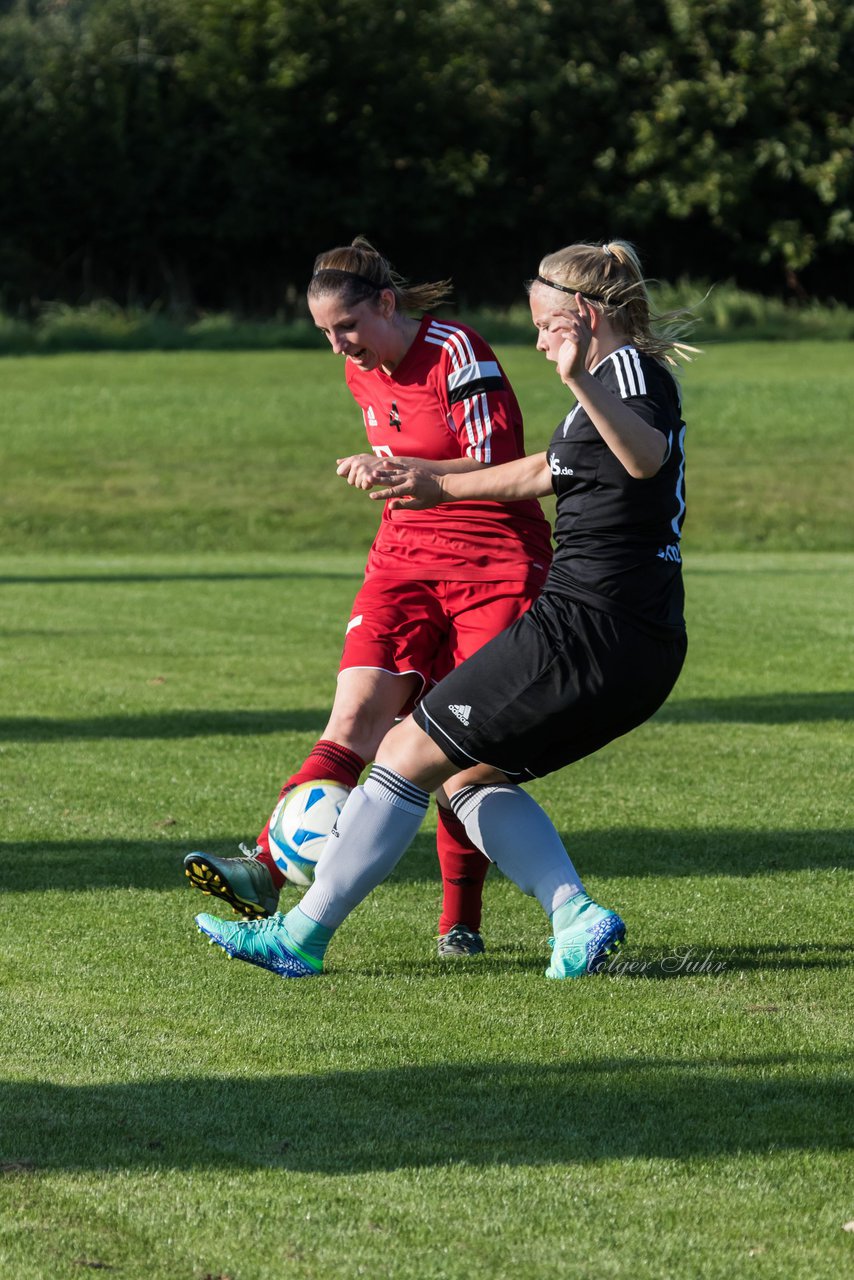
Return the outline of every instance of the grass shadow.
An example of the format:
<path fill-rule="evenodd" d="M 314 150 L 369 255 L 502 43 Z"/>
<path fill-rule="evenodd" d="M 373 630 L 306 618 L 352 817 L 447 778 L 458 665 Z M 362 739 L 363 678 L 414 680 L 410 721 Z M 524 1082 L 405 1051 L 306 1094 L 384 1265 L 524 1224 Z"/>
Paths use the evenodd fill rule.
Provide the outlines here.
<path fill-rule="evenodd" d="M 577 833 L 567 838 L 575 862 L 586 878 L 744 876 L 803 870 L 825 869 L 848 865 L 854 830 L 746 832 L 736 829 L 710 832 L 667 831 L 651 829 L 602 830 Z M 0 892 L 42 892 L 47 888 L 78 891 L 118 888 L 172 891 L 183 882 L 182 858 L 195 848 L 220 856 L 237 856 L 237 845 L 255 833 L 202 832 L 193 840 L 89 840 L 0 842 Z M 391 882 L 439 887 L 439 874 L 433 833 L 421 832 L 390 878 Z M 493 868 L 487 880 L 501 874 Z"/>
<path fill-rule="evenodd" d="M 192 710 L 146 713 L 124 713 L 120 715 L 76 718 L 65 720 L 48 717 L 0 717 L 0 741 L 40 743 L 79 740 L 122 739 L 180 739 L 210 736 L 263 736 L 277 733 L 321 731 L 329 716 L 329 707 L 285 710 Z"/>
<path fill-rule="evenodd" d="M 850 865 L 850 852 L 854 842 L 853 828 L 753 831 L 736 828 L 697 830 L 646 828 L 605 828 L 593 830 L 561 831 L 561 835 L 583 877 L 714 876 L 741 876 L 808 869 L 828 869 Z M 424 865 L 410 850 L 398 866 L 394 876 L 405 881 L 423 879 Z M 501 874 L 492 869 L 490 875 Z"/>
<path fill-rule="evenodd" d="M 854 691 L 832 691 L 817 693 L 778 693 L 721 698 L 674 699 L 668 702 L 656 713 L 654 720 L 660 723 L 683 724 L 706 723 L 788 724 L 800 722 L 820 722 L 834 720 L 849 720 L 854 718 Z"/>
<path fill-rule="evenodd" d="M 181 864 L 185 854 L 191 850 L 186 841 L 162 840 L 147 841 L 110 840 L 12 843 L 0 843 L 0 892 L 43 893 L 48 889 L 66 892 L 112 889 L 173 890 L 185 883 Z M 232 842 L 231 851 L 236 854 L 238 842 Z"/>
<path fill-rule="evenodd" d="M 238 856 L 238 845 L 253 833 L 208 833 L 194 841 L 183 839 L 91 840 L 0 842 L 0 892 L 43 893 L 46 889 L 77 892 L 108 889 L 132 889 L 171 891 L 186 885 L 182 862 L 188 852 L 199 850 L 226 857 Z M 439 888 L 440 879 L 433 835 L 424 833 L 418 836 L 406 861 L 417 867 L 417 875 L 408 877 Z M 200 905 L 213 899 L 198 895 Z"/>
<path fill-rule="evenodd" d="M 0 718 L 0 741 L 51 742 L 71 740 L 181 738 L 221 735 L 260 736 L 289 731 L 306 732 L 321 728 L 329 716 L 329 707 L 282 710 L 229 710 L 191 709 L 149 713 L 132 713 L 64 719 L 57 717 L 11 716 Z M 668 703 L 655 715 L 655 722 L 671 724 L 717 723 L 784 724 L 854 719 L 854 693 L 836 692 L 808 694 L 752 696 L 724 699 L 690 699 Z"/>
<path fill-rule="evenodd" d="M 573 1061 L 569 1046 L 565 1063 L 534 1068 L 530 1063 L 436 1066 L 255 1078 L 199 1077 L 81 1086 L 34 1082 L 0 1083 L 0 1113 L 7 1117 L 0 1146 L 0 1173 L 18 1174 L 44 1170 L 223 1169 L 229 1173 L 260 1168 L 347 1175 L 371 1172 L 445 1167 L 456 1163 L 479 1167 L 564 1164 L 615 1159 L 684 1159 L 790 1151 L 841 1151 L 849 1145 L 850 1087 L 842 1054 L 813 1055 L 795 1063 L 777 1055 L 700 1060 L 616 1058 Z M 263 1114 L 265 1124 L 247 1127 L 245 1117 Z"/>

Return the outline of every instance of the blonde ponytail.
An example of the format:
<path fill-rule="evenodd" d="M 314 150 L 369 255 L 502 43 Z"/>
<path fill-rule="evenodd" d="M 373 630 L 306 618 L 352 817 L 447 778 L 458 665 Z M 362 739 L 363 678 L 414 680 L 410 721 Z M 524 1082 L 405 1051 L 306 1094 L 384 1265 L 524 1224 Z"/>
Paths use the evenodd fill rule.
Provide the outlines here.
<path fill-rule="evenodd" d="M 617 331 L 622 332 L 637 349 L 668 364 L 676 365 L 675 356 L 688 361 L 698 350 L 683 341 L 695 318 L 690 310 L 682 309 L 660 314 L 653 313 L 648 288 L 636 250 L 628 241 L 615 240 L 601 244 L 578 243 L 549 254 L 540 261 L 537 279 L 529 284 L 529 290 L 537 281 L 568 294 L 580 293 L 592 305 L 597 307 Z"/>

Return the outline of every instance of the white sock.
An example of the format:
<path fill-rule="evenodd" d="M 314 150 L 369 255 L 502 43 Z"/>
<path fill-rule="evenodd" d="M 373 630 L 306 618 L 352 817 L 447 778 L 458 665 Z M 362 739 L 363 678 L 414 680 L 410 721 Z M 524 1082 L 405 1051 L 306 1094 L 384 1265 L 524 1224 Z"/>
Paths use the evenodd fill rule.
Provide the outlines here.
<path fill-rule="evenodd" d="M 542 808 L 521 788 L 511 783 L 491 786 L 466 786 L 449 798 L 451 806 L 472 840 L 523 892 L 537 899 L 549 915 L 576 894 L 583 891 L 583 884 L 554 826 Z"/>
<path fill-rule="evenodd" d="M 365 782 L 351 792 L 318 861 L 314 881 L 301 900 L 301 911 L 311 919 L 330 928 L 337 928 L 344 919 L 394 868 L 415 836 L 428 807 L 429 795 L 396 772 L 375 764 Z"/>

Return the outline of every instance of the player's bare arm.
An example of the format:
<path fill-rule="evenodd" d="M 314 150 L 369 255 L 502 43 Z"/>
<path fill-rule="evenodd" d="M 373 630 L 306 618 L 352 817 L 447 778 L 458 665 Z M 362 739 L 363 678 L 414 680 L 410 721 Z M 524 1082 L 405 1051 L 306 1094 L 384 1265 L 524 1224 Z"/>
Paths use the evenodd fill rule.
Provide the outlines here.
<path fill-rule="evenodd" d="M 458 458 L 442 459 L 424 459 L 416 457 L 395 457 L 394 461 L 401 463 L 407 466 L 420 468 L 434 475 L 443 475 L 479 471 L 490 465 L 467 455 Z M 386 463 L 389 459 L 383 459 Z"/>
<path fill-rule="evenodd" d="M 371 493 L 372 500 L 390 500 L 392 507 L 405 506 L 409 509 L 424 509 L 455 501 L 516 501 L 550 495 L 552 491 L 551 473 L 545 451 L 494 466 L 482 467 L 475 471 L 435 473 L 419 465 L 407 465 L 400 459 L 384 459 L 382 466 L 386 487 Z"/>
<path fill-rule="evenodd" d="M 598 315 L 579 293 L 574 296 L 577 310 L 573 315 L 556 317 L 555 328 L 564 340 L 558 354 L 557 369 L 562 381 L 573 392 L 608 447 L 630 475 L 637 479 L 647 479 L 657 474 L 664 460 L 667 444 L 664 434 L 648 424 L 598 380 L 587 368 L 587 355 L 598 320 Z"/>

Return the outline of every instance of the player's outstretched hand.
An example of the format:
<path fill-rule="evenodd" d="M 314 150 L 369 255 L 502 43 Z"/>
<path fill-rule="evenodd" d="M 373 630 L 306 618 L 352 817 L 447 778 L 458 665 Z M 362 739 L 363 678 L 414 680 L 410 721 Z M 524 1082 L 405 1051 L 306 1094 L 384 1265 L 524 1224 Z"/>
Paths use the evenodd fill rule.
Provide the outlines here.
<path fill-rule="evenodd" d="M 434 507 L 444 500 L 442 478 L 424 469 L 397 460 L 381 460 L 382 478 L 376 483 L 384 483 L 385 487 L 370 493 L 371 499 L 389 501 L 392 508 L 402 507 L 418 510 Z"/>

